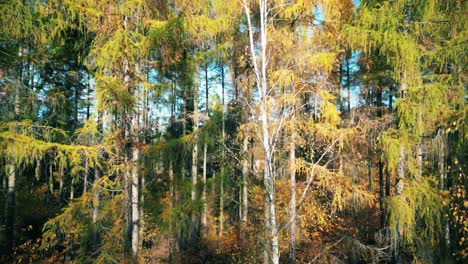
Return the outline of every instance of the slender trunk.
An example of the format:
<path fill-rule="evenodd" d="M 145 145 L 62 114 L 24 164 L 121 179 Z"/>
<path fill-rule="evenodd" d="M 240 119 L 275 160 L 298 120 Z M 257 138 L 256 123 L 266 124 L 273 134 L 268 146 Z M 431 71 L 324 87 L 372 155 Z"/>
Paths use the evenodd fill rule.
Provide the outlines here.
<path fill-rule="evenodd" d="M 99 181 L 100 177 L 99 173 L 99 169 L 96 163 L 94 165 L 94 183 L 95 187 L 93 201 L 93 206 L 92 221 L 94 228 L 93 237 L 94 243 L 98 244 L 97 243 L 98 237 L 98 231 L 96 227 L 96 225 L 98 221 L 99 212 L 100 200 L 100 185 Z"/>
<path fill-rule="evenodd" d="M 131 172 L 131 192 L 130 190 L 131 196 L 131 241 L 132 257 L 135 263 L 137 262 L 138 256 L 139 234 L 139 181 L 138 168 L 139 154 L 139 150 L 137 146 L 132 147 Z"/>
<path fill-rule="evenodd" d="M 385 191 L 385 187 L 384 162 L 382 159 L 382 148 L 381 150 L 380 148 L 379 153 L 380 154 L 378 167 L 379 173 L 379 194 L 380 216 L 380 228 L 384 230 L 386 223 L 386 211 L 384 207 Z M 376 90 L 377 104 L 378 109 L 377 111 L 379 119 L 381 119 L 383 115 L 382 87 L 381 89 Z M 388 171 L 388 162 L 385 167 L 385 170 Z"/>
<path fill-rule="evenodd" d="M 372 165 L 373 151 L 372 136 L 372 132 L 370 132 L 368 138 L 368 155 L 367 159 L 368 165 L 368 191 L 372 191 Z"/>
<path fill-rule="evenodd" d="M 344 112 L 343 95 L 343 88 L 344 76 L 343 65 L 340 65 L 339 70 L 339 83 L 340 81 L 339 90 L 339 95 L 338 100 L 339 110 L 342 114 Z"/>
<path fill-rule="evenodd" d="M 63 166 L 59 164 L 59 168 L 57 169 L 59 169 L 58 173 L 59 179 L 59 197 L 61 203 L 61 201 L 64 182 L 64 175 L 63 170 L 64 170 Z"/>
<path fill-rule="evenodd" d="M 444 190 L 445 188 L 445 154 L 444 143 L 440 144 L 442 145 L 439 150 L 438 161 L 439 180 L 439 190 Z M 440 135 L 438 136 L 442 137 L 444 136 Z M 443 138 L 441 141 L 444 142 Z"/>
<path fill-rule="evenodd" d="M 16 174 L 17 170 L 16 163 L 14 162 L 12 156 L 10 163 L 7 179 L 8 185 L 6 204 L 5 235 L 6 250 L 7 255 L 11 255 L 13 252 L 14 242 L 15 228 L 14 228 L 16 200 L 15 201 Z M 20 120 L 20 98 L 21 88 L 23 84 L 23 51 L 21 45 L 19 48 L 19 56 L 20 62 L 18 72 L 18 80 L 15 87 L 14 115 L 15 122 Z M 16 127 L 14 132 L 16 133 Z"/>
<path fill-rule="evenodd" d="M 262 45 L 262 77 L 263 75 L 261 86 L 262 99 L 261 106 L 261 114 L 263 138 L 263 145 L 265 153 L 265 160 L 264 183 L 269 213 L 269 223 L 271 230 L 271 262 L 275 264 L 279 263 L 278 231 L 276 223 L 275 191 L 274 176 L 274 166 L 272 146 L 270 142 L 270 136 L 268 128 L 267 92 L 268 90 L 266 72 L 266 47 L 267 43 L 266 34 L 266 24 L 267 6 L 266 1 L 262 1 L 261 8 L 261 21 L 262 35 L 261 39 Z"/>
<path fill-rule="evenodd" d="M 7 188 L 7 186 L 8 176 L 5 175 L 4 177 L 2 173 L 2 190 L 6 190 Z M 0 224 L 2 223 L 1 221 Z"/>
<path fill-rule="evenodd" d="M 271 229 L 270 222 L 270 218 L 269 203 L 267 194 L 265 191 L 264 196 L 264 233 L 265 231 L 264 237 L 265 235 L 264 244 L 264 264 L 268 264 L 271 263 L 271 258 L 272 260 L 271 253 L 271 246 L 270 235 Z"/>
<path fill-rule="evenodd" d="M 194 105 L 193 118 L 193 131 L 194 137 L 192 153 L 192 170 L 191 168 L 192 176 L 192 183 L 191 198 L 193 202 L 196 198 L 196 188 L 198 176 L 198 134 L 197 136 L 198 130 L 198 122 L 199 124 L 198 115 L 198 90 L 197 85 L 195 85 L 194 90 L 194 97 L 193 101 Z"/>
<path fill-rule="evenodd" d="M 350 59 L 347 55 L 346 61 L 346 65 L 347 83 L 347 91 L 348 109 L 348 113 L 351 113 L 351 90 L 350 92 L 351 83 L 350 68 L 349 61 Z"/>
<path fill-rule="evenodd" d="M 192 179 L 191 198 L 192 202 L 196 201 L 197 195 L 198 169 L 198 127 L 199 123 L 198 100 L 198 68 L 194 77 L 193 98 L 193 135 L 194 133 L 193 141 L 192 156 L 192 160 L 191 175 Z M 192 214 L 192 228 L 191 237 L 193 243 L 196 239 L 197 229 L 197 223 L 196 214 Z"/>
<path fill-rule="evenodd" d="M 91 97 L 91 88 L 90 75 L 88 72 L 87 77 L 87 93 L 86 100 L 87 98 L 86 105 L 86 119 L 89 119 L 90 115 Z"/>
<path fill-rule="evenodd" d="M 52 161 L 49 166 L 49 179 L 48 177 L 49 185 L 49 191 L 51 196 L 53 195 L 54 189 L 53 176 L 53 172 Z"/>
<path fill-rule="evenodd" d="M 251 21 L 249 5 L 244 0 L 243 4 L 247 18 L 249 35 L 250 50 L 260 96 L 260 118 L 262 125 L 262 143 L 264 154 L 264 177 L 265 199 L 265 229 L 267 233 L 265 237 L 265 252 L 268 261 L 277 264 L 279 261 L 278 230 L 276 222 L 275 193 L 274 168 L 272 142 L 270 142 L 270 135 L 268 125 L 268 111 L 267 107 L 268 95 L 267 64 L 268 64 L 267 54 L 267 39 L 268 7 L 267 0 L 260 0 L 259 4 L 260 8 L 260 55 L 259 62 L 257 62 L 257 58 L 253 33 L 253 28 Z"/>
<path fill-rule="evenodd" d="M 203 231 L 203 237 L 206 237 L 207 233 L 207 216 L 208 212 L 207 203 L 207 188 L 206 184 L 207 176 L 207 144 L 205 140 L 204 144 L 203 153 L 203 186 L 202 197 L 203 209 L 201 222 Z"/>
<path fill-rule="evenodd" d="M 205 136 L 204 144 L 203 149 L 203 183 L 202 198 L 203 208 L 201 220 L 202 227 L 203 233 L 203 237 L 206 237 L 207 233 L 207 216 L 208 212 L 207 203 L 207 185 L 206 187 L 207 181 L 206 183 L 207 177 L 207 152 L 208 148 L 207 141 L 207 136 Z M 208 69 L 208 64 L 206 64 L 205 67 L 205 113 L 207 119 L 209 115 L 209 92 Z"/>
<path fill-rule="evenodd" d="M 225 171 L 224 164 L 223 164 L 221 169 L 220 178 L 219 176 L 220 187 L 220 191 L 219 216 L 219 220 L 218 241 L 218 248 L 223 235 L 224 227 L 224 177 Z M 221 65 L 221 76 L 222 98 L 222 144 L 226 143 L 225 142 L 225 80 L 224 67 L 225 66 Z M 223 146 L 222 148 L 222 160 L 224 163 L 225 157 L 225 150 Z"/>
<path fill-rule="evenodd" d="M 384 191 L 384 184 L 383 162 L 381 158 L 380 157 L 378 166 L 379 172 L 379 196 L 380 216 L 380 227 L 382 230 L 385 226 L 385 218 L 384 199 L 385 196 Z"/>
<path fill-rule="evenodd" d="M 18 66 L 18 79 L 15 85 L 15 91 L 14 110 L 14 117 L 15 121 L 19 121 L 20 119 L 20 106 L 21 90 L 23 83 L 23 59 L 22 48 L 20 45 L 19 50 L 19 58 L 20 62 Z"/>
<path fill-rule="evenodd" d="M 124 247 L 125 257 L 128 258 L 132 256 L 131 260 L 133 260 L 133 249 L 132 247 L 133 243 L 132 230 L 133 226 L 132 215 L 132 180 L 131 176 L 132 170 L 130 162 L 131 162 L 131 146 L 126 143 L 123 154 L 124 155 L 125 173 L 125 204 L 126 232 L 125 245 Z M 124 133 L 124 137 L 126 142 L 130 142 L 131 138 L 131 115 L 127 108 L 123 119 Z M 130 92 L 130 81 L 129 62 L 126 57 L 124 60 L 124 83 L 126 91 Z M 124 15 L 124 30 L 127 30 L 128 17 Z"/>
<path fill-rule="evenodd" d="M 171 217 L 170 224 L 170 228 L 169 233 L 172 234 L 170 241 L 170 263 L 179 263 L 179 246 L 177 237 L 176 232 L 176 227 L 175 222 Z M 175 188 L 174 173 L 173 166 L 173 162 L 171 159 L 169 162 L 168 173 L 170 185 L 169 189 L 170 201 L 169 205 L 170 207 L 171 213 L 173 209 L 176 202 Z"/>
<path fill-rule="evenodd" d="M 87 191 L 88 182 L 89 170 L 89 162 L 88 157 L 85 157 L 85 163 L 83 185 L 83 193 L 84 195 Z"/>
<path fill-rule="evenodd" d="M 99 214 L 100 200 L 100 180 L 99 168 L 97 162 L 94 162 L 94 173 L 93 196 L 93 203 L 92 222 L 94 227 L 93 232 L 93 240 L 96 247 L 96 249 L 98 244 L 99 246 L 99 235 L 97 227 L 98 218 Z M 103 132 L 102 117 L 102 113 L 98 108 L 97 113 L 97 129 L 100 134 L 104 133 Z"/>
<path fill-rule="evenodd" d="M 405 159 L 404 146 L 400 144 L 399 149 L 399 160 L 397 170 L 396 196 L 401 195 L 404 189 L 404 180 L 405 176 L 404 173 Z M 398 222 L 397 223 L 397 241 L 395 259 L 395 263 L 400 264 L 398 263 L 402 263 L 402 243 L 403 231 L 404 231 Z"/>
<path fill-rule="evenodd" d="M 222 240 L 224 228 L 224 177 L 225 169 L 226 168 L 222 167 L 219 179 L 220 183 L 220 191 L 219 213 L 219 221 L 218 240 L 218 250 L 220 246 L 220 243 Z"/>
<path fill-rule="evenodd" d="M 185 87 L 184 87 L 182 91 L 182 136 L 185 136 L 187 133 L 187 101 L 188 103 L 187 93 Z M 181 173 L 182 181 L 185 182 L 186 178 L 187 171 L 186 164 L 186 156 L 187 154 L 185 149 L 182 150 L 181 167 Z M 175 103 L 177 102 L 174 102 L 174 112 L 175 110 Z"/>
<path fill-rule="evenodd" d="M 423 165 L 423 157 L 422 142 L 422 138 L 420 135 L 417 148 L 417 155 L 418 171 L 418 175 L 420 179 L 422 177 Z"/>
<path fill-rule="evenodd" d="M 78 104 L 80 99 L 80 95 L 79 92 L 80 92 L 78 87 L 75 88 L 74 103 L 74 119 L 75 123 L 74 126 L 75 128 L 78 127 L 78 115 L 79 109 Z"/>
<path fill-rule="evenodd" d="M 126 259 L 130 258 L 131 254 L 132 230 L 132 212 L 131 189 L 132 191 L 131 184 L 131 170 L 132 170 L 130 162 L 131 161 L 129 157 L 130 153 L 129 147 L 125 145 L 124 160 L 125 167 L 124 171 L 124 175 L 125 209 L 125 213 L 126 235 L 124 245 L 124 251 Z M 129 129 L 126 127 L 125 136 L 126 141 L 128 141 L 129 135 Z M 124 124 L 127 126 L 129 124 Z"/>
<path fill-rule="evenodd" d="M 142 109 L 142 122 L 143 138 L 142 136 L 143 142 L 144 144 L 148 144 L 149 140 L 148 125 L 149 120 L 148 102 L 148 92 L 146 88 L 144 87 L 142 87 L 143 91 L 142 92 L 142 96 L 141 100 L 143 104 Z"/>
<path fill-rule="evenodd" d="M 172 80 L 171 93 L 171 113 L 170 115 L 171 121 L 169 122 L 173 123 L 175 120 L 175 111 L 176 97 L 175 93 L 176 87 L 176 80 L 174 76 L 173 76 Z"/>
<path fill-rule="evenodd" d="M 71 177 L 70 192 L 70 202 L 73 201 L 74 197 L 74 190 L 75 180 L 76 180 L 75 176 L 72 175 Z"/>
<path fill-rule="evenodd" d="M 132 139 L 132 149 L 131 172 L 131 206 L 132 239 L 132 256 L 134 263 L 138 262 L 139 234 L 140 227 L 139 194 L 139 160 L 140 156 L 139 147 L 139 104 L 140 94 L 139 87 L 134 87 L 133 96 L 135 98 L 136 104 L 132 111 L 131 125 Z M 137 62 L 136 67 L 136 72 L 139 73 L 139 65 Z"/>
<path fill-rule="evenodd" d="M 442 191 L 447 190 L 447 182 L 446 159 L 446 142 L 445 137 L 442 133 L 437 136 L 441 137 L 441 145 L 439 151 L 438 160 L 439 182 L 439 190 Z M 448 220 L 444 218 L 443 222 L 444 228 L 443 227 L 444 241 L 444 248 L 445 254 L 448 254 L 450 249 L 450 224 Z"/>
<path fill-rule="evenodd" d="M 145 228 L 144 208 L 144 204 L 145 200 L 144 191 L 146 183 L 145 180 L 145 178 L 142 174 L 140 186 L 141 192 L 139 202 L 139 228 L 139 239 L 140 237 L 138 247 L 141 249 L 143 246 L 143 240 Z"/>
<path fill-rule="evenodd" d="M 395 192 L 396 196 L 401 195 L 404 189 L 404 185 L 405 171 L 404 173 L 405 165 L 405 150 L 403 144 L 400 143 L 399 148 L 399 159 L 397 169 L 396 191 Z M 397 231 L 397 237 L 395 257 L 395 263 L 399 264 L 402 263 L 402 242 L 403 230 L 398 222 L 396 223 Z M 407 89 L 408 89 L 407 78 L 406 74 L 404 73 L 401 78 L 400 95 L 401 98 L 405 98 Z"/>
<path fill-rule="evenodd" d="M 340 151 L 339 156 L 339 167 L 338 172 L 339 170 L 339 175 L 341 176 L 345 175 L 343 173 L 343 155 Z"/>
<path fill-rule="evenodd" d="M 417 124 L 419 129 L 417 130 L 419 131 L 417 149 L 417 157 L 418 173 L 418 177 L 421 178 L 422 177 L 423 165 L 423 152 L 422 132 L 422 114 L 420 106 L 418 109 L 417 116 Z"/>
<path fill-rule="evenodd" d="M 314 110 L 313 110 L 314 112 L 313 117 L 316 122 L 318 119 L 318 93 L 316 92 L 314 92 Z"/>
<path fill-rule="evenodd" d="M 274 172 L 274 163 L 272 154 L 273 152 L 271 148 L 269 134 L 268 129 L 267 116 L 266 101 L 264 101 L 262 117 L 263 137 L 263 144 L 266 146 L 265 165 L 266 168 L 264 174 L 265 179 L 264 183 L 266 187 L 267 194 L 270 213 L 271 236 L 272 244 L 271 253 L 272 263 L 277 264 L 279 263 L 279 255 L 278 234 L 278 230 L 276 222 L 275 192 L 275 184 L 273 170 Z M 265 78 L 264 82 L 265 88 L 267 82 Z M 265 46 L 266 44 L 266 37 L 265 39 Z M 266 3 L 264 8 L 266 9 Z M 265 73 L 266 75 L 266 68 Z"/>
<path fill-rule="evenodd" d="M 296 179 L 295 175 L 296 173 L 296 169 L 295 158 L 296 160 L 295 151 L 295 147 L 296 149 L 294 135 L 292 135 L 290 146 L 290 155 L 289 160 L 290 158 L 290 195 L 291 197 L 289 209 L 289 215 L 291 224 L 290 225 L 290 236 L 289 259 L 289 263 L 293 264 L 295 261 L 296 239 L 296 183 Z"/>
<path fill-rule="evenodd" d="M 208 118 L 209 110 L 209 87 L 208 64 L 206 64 L 205 67 L 205 101 L 205 113 L 207 116 Z"/>
<path fill-rule="evenodd" d="M 245 233 L 245 228 L 247 227 L 248 211 L 248 189 L 247 185 L 249 170 L 249 163 L 248 148 L 249 140 L 247 136 L 246 135 L 243 141 L 243 150 L 244 158 L 242 162 L 242 219 L 241 219 L 243 227 L 242 229 Z"/>
<path fill-rule="evenodd" d="M 15 230 L 14 226 L 15 218 L 15 195 L 16 173 L 16 166 L 14 162 L 11 162 L 9 167 L 8 180 L 7 201 L 6 206 L 6 221 L 5 225 L 6 251 L 7 255 L 11 255 L 13 253 L 14 243 L 14 236 Z"/>

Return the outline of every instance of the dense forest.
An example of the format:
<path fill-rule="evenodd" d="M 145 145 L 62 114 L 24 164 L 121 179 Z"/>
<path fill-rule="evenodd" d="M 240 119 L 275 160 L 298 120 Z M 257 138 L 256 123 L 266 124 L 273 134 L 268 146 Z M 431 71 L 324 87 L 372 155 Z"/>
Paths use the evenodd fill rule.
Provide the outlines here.
<path fill-rule="evenodd" d="M 457 0 L 141 0 L 0 0 L 0 263 L 462 263 L 468 261 L 468 181 L 468 77 L 466 71 L 468 48 L 468 1 Z"/>

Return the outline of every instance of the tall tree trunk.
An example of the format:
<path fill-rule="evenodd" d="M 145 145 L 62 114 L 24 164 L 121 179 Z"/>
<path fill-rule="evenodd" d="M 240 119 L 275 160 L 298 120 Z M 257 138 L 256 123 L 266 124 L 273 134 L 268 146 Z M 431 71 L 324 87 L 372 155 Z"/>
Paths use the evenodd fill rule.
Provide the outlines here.
<path fill-rule="evenodd" d="M 78 127 L 78 120 L 79 112 L 79 108 L 80 92 L 78 87 L 75 87 L 74 102 L 74 119 L 75 123 L 73 127 L 76 128 Z"/>
<path fill-rule="evenodd" d="M 219 218 L 218 237 L 218 251 L 220 248 L 224 230 L 224 178 L 225 170 L 224 165 L 221 169 L 221 172 L 219 176 L 220 187 L 220 191 L 219 198 L 220 199 L 219 206 Z"/>
<path fill-rule="evenodd" d="M 126 192 L 127 208 L 127 229 L 131 244 L 131 258 L 134 263 L 138 263 L 139 233 L 139 226 L 140 222 L 139 215 L 139 171 L 138 167 L 139 163 L 139 104 L 140 102 L 139 87 L 132 87 L 131 82 L 131 78 L 129 59 L 125 56 L 124 61 L 123 73 L 125 89 L 128 93 L 132 94 L 136 104 L 132 109 L 127 109 L 125 120 L 125 137 L 131 144 L 127 148 L 127 153 L 125 153 L 125 161 L 127 165 L 126 172 L 126 184 L 127 188 Z M 124 30 L 129 30 L 129 17 L 125 14 L 124 17 L 123 26 Z M 134 64 L 136 74 L 140 74 L 139 63 Z"/>
<path fill-rule="evenodd" d="M 399 159 L 397 169 L 397 173 L 396 190 L 395 192 L 396 196 L 401 195 L 404 189 L 405 169 L 405 151 L 404 147 L 402 143 L 400 143 L 399 148 Z M 397 231 L 397 242 L 395 256 L 395 262 L 398 264 L 402 263 L 402 249 L 403 243 L 402 245 L 403 230 L 398 222 L 396 223 Z M 406 74 L 404 73 L 401 79 L 401 84 L 400 88 L 401 98 L 405 98 L 407 89 L 408 89 L 407 78 Z"/>
<path fill-rule="evenodd" d="M 124 244 L 124 248 L 125 258 L 130 258 L 130 260 L 133 260 L 133 241 L 132 234 L 133 236 L 132 227 L 133 229 L 132 212 L 133 207 L 132 204 L 132 177 L 131 179 L 132 168 L 130 163 L 132 158 L 131 153 L 132 147 L 128 144 L 131 140 L 131 134 L 132 116 L 129 109 L 125 109 L 125 112 L 123 120 L 124 132 L 124 138 L 126 142 L 123 153 L 124 157 L 125 171 L 124 170 L 125 175 L 124 179 L 125 189 L 125 213 L 126 231 L 126 235 Z M 123 72 L 125 91 L 130 93 L 130 81 L 131 81 L 129 60 L 125 56 L 124 61 L 124 67 Z M 123 26 L 125 31 L 127 30 L 128 16 L 124 16 Z"/>
<path fill-rule="evenodd" d="M 372 167 L 373 149 L 373 141 L 372 139 L 373 135 L 373 130 L 371 129 L 368 136 L 368 153 L 367 157 L 368 167 L 368 191 L 372 191 L 372 180 L 373 182 L 372 175 Z"/>
<path fill-rule="evenodd" d="M 383 170 L 384 168 L 382 158 L 380 158 L 379 161 L 378 165 L 379 175 L 379 197 L 380 217 L 380 227 L 382 230 L 385 226 L 385 217 L 384 198 L 385 197 L 384 190 L 384 174 Z"/>
<path fill-rule="evenodd" d="M 207 203 L 207 185 L 206 187 L 207 181 L 207 152 L 208 148 L 207 141 L 207 136 L 205 136 L 204 144 L 203 149 L 203 183 L 202 198 L 203 208 L 201 220 L 202 229 L 203 233 L 203 237 L 206 237 L 207 233 L 207 216 L 208 212 Z M 206 117 L 204 118 L 208 118 L 209 114 L 209 93 L 208 70 L 208 64 L 206 64 L 205 69 L 205 113 Z"/>
<path fill-rule="evenodd" d="M 188 119 L 187 110 L 187 105 L 188 101 L 186 87 L 183 87 L 182 94 L 182 136 L 183 136 L 187 135 L 187 117 Z M 187 177 L 186 176 L 187 172 L 186 163 L 187 151 L 186 153 L 185 147 L 182 151 L 181 166 L 181 173 L 182 181 L 185 181 Z M 175 108 L 175 103 L 174 105 L 174 110 Z"/>
<path fill-rule="evenodd" d="M 171 101 L 170 99 L 171 105 L 171 112 L 170 116 L 171 120 L 170 122 L 172 123 L 175 122 L 175 114 L 176 96 L 175 92 L 176 90 L 176 80 L 174 75 L 172 78 L 171 95 Z"/>
<path fill-rule="evenodd" d="M 295 261 L 296 239 L 296 218 L 297 220 L 296 213 L 296 179 L 295 175 L 296 173 L 296 169 L 295 158 L 296 160 L 295 152 L 295 148 L 296 148 L 295 144 L 294 133 L 292 135 L 290 145 L 290 155 L 289 159 L 290 165 L 290 197 L 291 195 L 289 208 L 290 228 L 290 236 L 289 259 L 289 263 L 293 264 Z"/>
<path fill-rule="evenodd" d="M 222 166 L 220 175 L 219 179 L 220 187 L 219 217 L 218 238 L 218 249 L 222 238 L 224 229 L 224 185 L 225 163 L 224 165 L 225 157 L 225 148 L 223 147 L 221 152 L 223 165 Z M 221 76 L 222 98 L 222 144 L 225 144 L 225 81 L 224 66 L 225 65 L 221 64 Z"/>
<path fill-rule="evenodd" d="M 16 179 L 17 167 L 13 157 L 10 158 L 9 167 L 10 167 L 8 172 L 7 179 L 8 186 L 6 203 L 5 235 L 6 251 L 7 255 L 11 255 L 13 253 L 15 226 L 14 227 L 16 201 L 15 197 Z M 23 83 L 23 50 L 21 46 L 19 48 L 19 53 L 18 78 L 15 87 L 14 112 L 14 121 L 20 121 L 21 118 L 20 113 L 20 106 L 21 90 Z M 15 127 L 13 132 L 16 133 L 16 127 Z"/>
<path fill-rule="evenodd" d="M 243 228 L 242 229 L 244 233 L 243 237 L 247 239 L 245 230 L 247 226 L 248 212 L 248 188 L 247 184 L 249 172 L 249 161 L 248 150 L 249 138 L 245 135 L 243 142 L 243 152 L 244 156 L 242 162 L 242 215 L 241 219 Z"/>
<path fill-rule="evenodd" d="M 382 159 L 382 149 L 380 149 L 379 152 L 379 161 L 378 165 L 379 175 L 379 194 L 380 216 L 380 228 L 384 230 L 386 223 L 386 211 L 384 207 L 385 192 L 384 169 L 384 162 Z M 383 116 L 383 108 L 382 93 L 383 89 L 380 87 L 381 88 L 376 90 L 377 104 L 378 110 L 377 110 L 379 121 Z M 389 169 L 388 168 L 388 162 L 385 167 L 385 170 Z"/>
<path fill-rule="evenodd" d="M 446 140 L 445 136 L 443 132 L 439 131 L 440 142 L 440 146 L 438 152 L 438 161 L 439 183 L 439 190 L 442 191 L 447 190 L 447 182 L 446 159 Z M 444 253 L 448 255 L 450 248 L 450 227 L 449 222 L 444 217 L 443 222 L 444 227 L 443 230 L 444 237 L 443 238 L 444 246 L 443 244 Z"/>
<path fill-rule="evenodd" d="M 99 173 L 99 169 L 96 163 L 94 165 L 94 183 L 95 187 L 93 198 L 93 205 L 92 222 L 94 227 L 93 236 L 94 243 L 97 244 L 98 242 L 98 236 L 97 223 L 99 214 L 100 200 L 100 185 L 99 181 L 100 177 Z"/>
<path fill-rule="evenodd" d="M 272 262 L 271 249 L 271 242 L 270 238 L 271 232 L 270 212 L 269 207 L 268 195 L 266 191 L 264 194 L 264 233 L 265 231 L 264 237 L 265 235 L 264 242 L 264 253 L 263 251 L 264 257 L 264 264 L 269 264 Z"/>
<path fill-rule="evenodd" d="M 206 184 L 207 176 L 207 144 L 205 140 L 204 144 L 203 153 L 203 184 L 202 197 L 203 209 L 201 222 L 203 231 L 203 237 L 206 237 L 207 233 L 207 216 L 208 212 L 207 203 L 207 188 Z"/>
<path fill-rule="evenodd" d="M 90 73 L 87 73 L 87 88 L 86 105 L 86 119 L 89 119 L 90 115 L 91 97 L 91 90 Z"/>
<path fill-rule="evenodd" d="M 192 179 L 191 198 L 192 202 L 196 200 L 197 196 L 197 192 L 196 187 L 197 189 L 198 173 L 198 136 L 199 113 L 198 104 L 198 68 L 194 77 L 193 98 L 193 141 L 192 156 L 192 160 L 191 175 Z M 194 213 L 192 216 L 192 228 L 191 237 L 193 241 L 196 237 L 197 230 L 196 223 L 196 216 Z"/>
<path fill-rule="evenodd" d="M 418 138 L 417 151 L 417 157 L 418 173 L 418 177 L 421 178 L 422 177 L 423 165 L 423 144 L 422 140 L 423 136 L 421 132 L 419 132 Z M 422 130 L 422 116 L 421 109 L 419 106 L 417 114 L 417 123 L 419 128 L 418 131 L 420 131 Z"/>
<path fill-rule="evenodd" d="M 348 109 L 348 113 L 351 113 L 351 93 L 350 89 L 351 85 L 350 65 L 349 66 L 350 56 L 352 55 L 348 54 L 346 58 L 346 65 L 347 83 L 347 93 Z"/>
<path fill-rule="evenodd" d="M 399 149 L 399 160 L 397 170 L 396 196 L 401 195 L 404 189 L 404 180 L 405 176 L 404 173 L 405 159 L 404 146 L 400 144 Z M 395 258 L 395 262 L 398 263 L 402 263 L 402 244 L 403 230 L 399 223 L 397 223 L 397 241 Z"/>
<path fill-rule="evenodd" d="M 93 232 L 93 241 L 96 246 L 96 248 L 99 243 L 98 238 L 99 240 L 98 233 L 97 224 L 98 220 L 100 203 L 100 175 L 99 168 L 97 162 L 95 162 L 94 165 L 94 180 L 93 201 L 93 205 L 92 222 L 94 227 Z M 100 134 L 102 134 L 103 130 L 102 119 L 102 113 L 98 108 L 97 110 L 97 129 Z"/>
<path fill-rule="evenodd" d="M 6 209 L 5 235 L 6 251 L 7 255 L 11 255 L 13 253 L 15 228 L 14 229 L 15 215 L 15 195 L 16 173 L 16 165 L 13 161 L 9 163 L 8 182 L 7 198 Z"/>
<path fill-rule="evenodd" d="M 271 138 L 268 126 L 268 117 L 269 113 L 267 108 L 268 94 L 267 63 L 268 65 L 267 48 L 268 8 L 267 0 L 259 0 L 260 12 L 260 54 L 259 63 L 257 59 L 249 6 L 245 0 L 243 4 L 247 18 L 249 35 L 250 50 L 256 76 L 260 97 L 260 117 L 262 133 L 262 145 L 264 153 L 264 177 L 265 199 L 265 227 L 268 233 L 264 239 L 267 241 L 265 251 L 268 256 L 268 261 L 274 264 L 279 263 L 278 230 L 276 222 L 275 191 L 274 170 L 273 152 Z"/>
<path fill-rule="evenodd" d="M 132 226 L 132 256 L 134 263 L 138 262 L 139 235 L 140 221 L 140 212 L 139 208 L 140 204 L 139 191 L 140 188 L 139 183 L 139 160 L 140 156 L 139 147 L 140 140 L 139 139 L 139 132 L 140 128 L 139 123 L 139 113 L 140 93 L 140 89 L 138 86 L 133 88 L 133 96 L 136 102 L 136 103 L 132 110 L 131 126 L 132 142 L 131 183 L 131 196 L 132 212 L 131 216 Z M 137 62 L 136 67 L 136 73 L 139 74 L 139 65 Z"/>
<path fill-rule="evenodd" d="M 170 231 L 169 229 L 171 235 L 170 244 L 170 263 L 179 263 L 179 246 L 178 239 L 176 233 L 176 224 L 172 217 L 171 216 L 170 225 Z M 169 185 L 170 202 L 169 204 L 171 213 L 173 209 L 176 202 L 175 185 L 174 173 L 173 166 L 173 161 L 169 160 L 168 172 L 170 187 Z"/>

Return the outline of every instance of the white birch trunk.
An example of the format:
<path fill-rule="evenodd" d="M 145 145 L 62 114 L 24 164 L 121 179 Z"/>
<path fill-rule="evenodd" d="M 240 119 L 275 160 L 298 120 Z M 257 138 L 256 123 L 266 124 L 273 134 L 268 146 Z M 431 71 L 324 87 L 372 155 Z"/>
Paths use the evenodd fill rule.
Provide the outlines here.
<path fill-rule="evenodd" d="M 251 22 L 249 6 L 245 0 L 243 2 L 247 18 L 249 33 L 250 50 L 260 96 L 260 119 L 262 123 L 262 144 L 264 152 L 264 177 L 265 199 L 265 230 L 270 234 L 266 234 L 265 240 L 268 242 L 264 243 L 266 247 L 265 251 L 268 256 L 268 261 L 275 264 L 279 263 L 278 230 L 276 222 L 275 193 L 275 187 L 273 153 L 271 138 L 268 126 L 268 110 L 267 108 L 268 94 L 267 65 L 268 63 L 266 55 L 267 45 L 267 22 L 269 12 L 267 0 L 259 0 L 260 10 L 260 57 L 258 62 L 254 43 L 253 30 Z"/>
<path fill-rule="evenodd" d="M 296 175 L 295 152 L 295 142 L 294 135 L 292 135 L 290 146 L 290 191 L 291 198 L 290 202 L 289 215 L 291 224 L 290 227 L 290 238 L 289 259 L 289 263 L 295 263 L 296 238 L 296 184 L 296 180 L 295 173 Z"/>
<path fill-rule="evenodd" d="M 139 114 L 140 92 L 140 87 L 134 87 L 133 94 L 134 99 L 135 97 L 136 104 L 133 109 L 131 120 L 132 141 L 133 141 L 132 147 L 131 174 L 131 204 L 132 208 L 131 212 L 132 230 L 132 256 L 134 261 L 137 262 L 138 258 L 139 240 L 140 223 L 139 196 L 139 160 L 140 156 L 139 145 L 140 142 L 139 137 Z M 140 72 L 139 65 L 137 62 L 136 67 L 135 65 L 137 74 Z"/>
<path fill-rule="evenodd" d="M 199 119 L 198 114 L 199 116 L 198 107 L 198 74 L 195 74 L 194 82 L 193 101 L 193 108 L 194 106 L 193 115 L 193 132 L 194 136 L 193 139 L 192 158 L 191 175 L 192 179 L 191 198 L 192 201 L 195 201 L 197 197 L 197 192 L 196 187 L 197 189 L 198 175 L 198 129 Z M 196 214 L 192 214 L 192 223 L 191 230 L 190 234 L 192 241 L 195 241 L 197 230 L 197 219 Z M 195 72 L 198 73 L 198 71 Z"/>

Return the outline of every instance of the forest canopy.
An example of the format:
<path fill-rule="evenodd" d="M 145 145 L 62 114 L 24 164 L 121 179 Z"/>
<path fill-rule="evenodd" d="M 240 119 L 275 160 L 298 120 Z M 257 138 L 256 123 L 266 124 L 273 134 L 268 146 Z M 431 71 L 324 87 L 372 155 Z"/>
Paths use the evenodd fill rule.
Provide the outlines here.
<path fill-rule="evenodd" d="M 468 148 L 468 80 L 466 72 L 468 45 L 468 2 L 459 0 L 197 0 L 117 0 L 0 0 L 0 215 L 0 263 L 446 263 L 462 263 L 468 260 L 468 200 L 467 196 Z"/>

